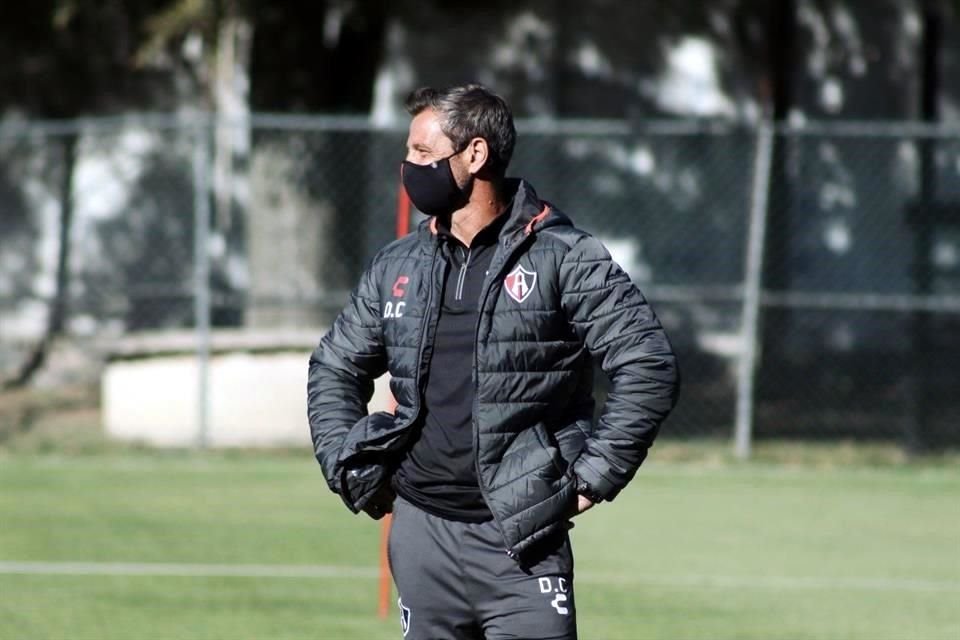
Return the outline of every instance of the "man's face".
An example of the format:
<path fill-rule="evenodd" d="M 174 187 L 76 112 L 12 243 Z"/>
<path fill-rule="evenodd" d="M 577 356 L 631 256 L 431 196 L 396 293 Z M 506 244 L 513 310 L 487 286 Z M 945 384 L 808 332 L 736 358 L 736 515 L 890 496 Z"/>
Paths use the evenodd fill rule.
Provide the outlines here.
<path fill-rule="evenodd" d="M 425 165 L 449 157 L 451 170 L 458 185 L 462 186 L 466 184 L 469 178 L 469 172 L 460 158 L 460 154 L 454 155 L 455 149 L 452 142 L 441 129 L 439 119 L 434 109 L 425 109 L 415 116 L 410 123 L 408 138 L 406 143 L 407 151 L 406 160 L 414 164 Z"/>

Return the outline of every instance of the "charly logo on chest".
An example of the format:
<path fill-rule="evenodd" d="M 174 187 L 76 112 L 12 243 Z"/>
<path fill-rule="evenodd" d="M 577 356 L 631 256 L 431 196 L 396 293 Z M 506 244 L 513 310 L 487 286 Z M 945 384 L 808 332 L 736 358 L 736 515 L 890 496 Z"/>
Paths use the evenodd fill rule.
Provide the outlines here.
<path fill-rule="evenodd" d="M 407 302 L 402 299 L 406 295 L 407 287 L 411 278 L 405 275 L 399 275 L 392 286 L 391 291 L 393 299 L 387 301 L 384 306 L 383 313 L 383 318 L 398 318 L 403 317 Z"/>

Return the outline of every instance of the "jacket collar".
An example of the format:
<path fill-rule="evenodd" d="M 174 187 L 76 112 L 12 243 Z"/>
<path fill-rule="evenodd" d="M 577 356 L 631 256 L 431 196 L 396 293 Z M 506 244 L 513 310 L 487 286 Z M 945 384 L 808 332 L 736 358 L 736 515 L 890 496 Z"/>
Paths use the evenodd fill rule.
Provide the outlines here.
<path fill-rule="evenodd" d="M 509 198 L 512 193 L 510 209 L 502 215 L 507 216 L 499 235 L 502 240 L 515 236 L 523 236 L 528 235 L 545 226 L 556 224 L 570 224 L 569 220 L 548 203 L 540 200 L 532 186 L 525 179 L 509 178 L 505 182 L 505 191 Z M 422 241 L 435 241 L 440 237 L 441 231 L 437 218 L 431 218 L 421 223 L 418 230 Z"/>
<path fill-rule="evenodd" d="M 474 238 L 471 246 L 496 246 L 501 232 L 507 219 L 507 211 L 495 218 L 486 226 L 478 232 Z M 433 219 L 433 228 L 437 236 L 441 239 L 449 243 L 462 244 L 452 233 L 448 225 L 450 221 L 443 217 L 437 217 Z"/>

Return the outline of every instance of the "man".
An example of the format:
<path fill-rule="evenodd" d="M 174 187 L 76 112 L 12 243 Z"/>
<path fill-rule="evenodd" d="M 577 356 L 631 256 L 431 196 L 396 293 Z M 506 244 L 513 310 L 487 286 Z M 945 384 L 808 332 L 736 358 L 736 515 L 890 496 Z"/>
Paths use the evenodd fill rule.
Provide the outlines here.
<path fill-rule="evenodd" d="M 411 120 L 401 179 L 414 205 L 430 217 L 417 231 L 387 246 L 374 258 L 347 305 L 310 358 L 307 406 L 315 452 L 330 486 L 354 513 L 363 510 L 375 518 L 393 510 L 389 557 L 398 592 L 405 638 L 576 638 L 572 559 L 567 532 L 570 518 L 616 496 L 632 478 L 676 399 L 678 384 L 674 354 L 661 325 L 639 291 L 601 245 L 555 207 L 540 200 L 529 183 L 504 178 L 517 136 L 507 103 L 479 84 L 444 89 L 419 88 L 406 101 Z M 389 370 L 396 413 L 365 414 L 375 378 Z M 610 379 L 610 391 L 600 419 L 593 425 L 592 364 L 596 359 Z"/>

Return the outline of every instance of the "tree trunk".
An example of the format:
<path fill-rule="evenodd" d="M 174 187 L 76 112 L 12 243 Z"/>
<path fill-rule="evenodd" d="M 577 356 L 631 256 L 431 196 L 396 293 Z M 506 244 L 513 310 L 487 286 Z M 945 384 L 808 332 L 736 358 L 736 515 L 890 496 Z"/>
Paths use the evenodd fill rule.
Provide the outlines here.
<path fill-rule="evenodd" d="M 74 210 L 73 187 L 78 139 L 77 134 L 69 134 L 63 141 L 63 163 L 60 187 L 60 202 L 59 241 L 54 293 L 47 318 L 47 325 L 42 337 L 31 351 L 15 375 L 3 382 L 2 387 L 8 389 L 22 388 L 28 384 L 45 363 L 54 339 L 62 333 L 65 327 L 69 301 L 71 242 Z"/>
<path fill-rule="evenodd" d="M 791 193 L 788 166 L 791 140 L 784 136 L 774 136 L 768 209 L 767 234 L 763 264 L 762 290 L 785 291 L 790 287 Z M 767 18 L 767 54 L 768 64 L 765 90 L 774 122 L 787 123 L 793 103 L 793 83 L 795 75 L 794 41 L 797 25 L 795 0 L 783 0 L 771 4 Z M 769 371 L 779 371 L 781 376 L 786 369 L 782 367 L 784 356 L 783 341 L 788 331 L 790 319 L 790 309 L 761 309 L 761 332 L 760 367 Z M 757 377 L 759 382 L 757 392 L 758 403 L 765 395 L 763 380 L 770 380 L 769 392 L 784 388 L 782 378 L 761 373 Z"/>
<path fill-rule="evenodd" d="M 929 390 L 931 385 L 930 366 L 932 348 L 931 333 L 931 319 L 929 311 L 919 310 L 912 313 L 910 319 L 910 333 L 912 364 L 908 383 L 909 407 L 904 426 L 904 447 L 911 453 L 921 452 L 929 445 L 927 436 L 931 399 Z M 920 141 L 919 183 L 920 190 L 914 225 L 912 277 L 915 296 L 923 297 L 933 293 L 933 270 L 931 259 L 937 203 L 936 139 L 925 138 Z M 920 107 L 923 120 L 929 123 L 937 122 L 939 115 L 937 106 L 940 90 L 939 60 L 941 45 L 941 18 L 936 2 L 930 1 L 923 5 L 923 30 L 921 57 L 922 62 Z"/>
<path fill-rule="evenodd" d="M 235 214 L 235 209 L 244 205 L 237 196 L 245 192 L 244 185 L 250 149 L 250 109 L 249 98 L 250 72 L 249 68 L 253 29 L 249 19 L 236 14 L 234 3 L 230 3 L 228 13 L 222 18 L 218 34 L 213 83 L 213 100 L 216 111 L 216 127 L 214 141 L 214 183 L 216 228 L 223 232 L 229 231 Z M 236 218 L 242 220 L 242 210 Z"/>

